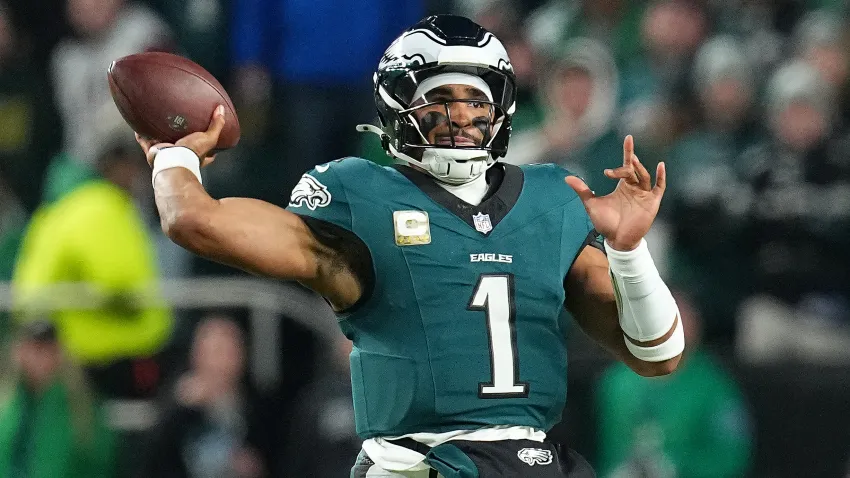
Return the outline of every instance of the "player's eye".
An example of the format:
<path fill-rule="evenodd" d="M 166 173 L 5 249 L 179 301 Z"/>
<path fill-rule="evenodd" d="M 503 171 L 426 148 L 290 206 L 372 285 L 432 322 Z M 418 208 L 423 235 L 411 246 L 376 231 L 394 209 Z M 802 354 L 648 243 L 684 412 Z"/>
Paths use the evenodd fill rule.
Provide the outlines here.
<path fill-rule="evenodd" d="M 468 102 L 468 105 L 472 108 L 478 109 L 483 108 L 485 106 L 483 102 Z"/>

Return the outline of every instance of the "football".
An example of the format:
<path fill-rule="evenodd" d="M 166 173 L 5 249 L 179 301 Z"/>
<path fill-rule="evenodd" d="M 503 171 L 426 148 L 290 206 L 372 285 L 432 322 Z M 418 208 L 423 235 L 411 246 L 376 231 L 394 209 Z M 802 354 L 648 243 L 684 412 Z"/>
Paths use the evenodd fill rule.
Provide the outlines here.
<path fill-rule="evenodd" d="M 229 96 L 220 83 L 206 70 L 192 61 L 177 55 L 159 52 L 147 52 L 123 57 L 112 62 L 108 69 L 107 77 L 113 99 L 124 120 L 139 134 L 146 137 L 172 143 L 193 132 L 205 131 L 208 127 L 213 113 L 217 105 L 225 105 L 225 125 L 219 139 L 216 150 L 222 150 L 234 147 L 240 139 L 240 128 L 235 109 Z"/>

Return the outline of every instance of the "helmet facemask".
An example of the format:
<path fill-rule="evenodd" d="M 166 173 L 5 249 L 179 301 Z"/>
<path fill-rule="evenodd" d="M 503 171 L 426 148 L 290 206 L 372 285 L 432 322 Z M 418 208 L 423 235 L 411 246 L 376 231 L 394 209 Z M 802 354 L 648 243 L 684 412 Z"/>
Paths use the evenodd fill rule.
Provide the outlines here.
<path fill-rule="evenodd" d="M 499 106 L 486 98 L 482 99 L 457 99 L 439 98 L 433 101 L 420 102 L 411 108 L 398 113 L 405 126 L 405 144 L 403 153 L 419 161 L 424 168 L 439 179 L 449 183 L 465 182 L 476 178 L 496 161 L 491 153 L 493 140 L 505 117 Z"/>
<path fill-rule="evenodd" d="M 458 72 L 445 72 L 445 68 L 422 72 L 418 75 L 410 73 L 395 83 L 395 91 L 391 100 L 399 105 L 412 105 L 402 109 L 394 109 L 390 123 L 396 127 L 397 144 L 389 144 L 391 155 L 424 169 L 441 181 L 454 184 L 469 182 L 484 173 L 505 152 L 499 149 L 496 141 L 508 118 L 504 104 L 494 101 L 491 86 L 480 77 Z M 458 90 L 467 92 L 459 97 L 452 94 Z"/>

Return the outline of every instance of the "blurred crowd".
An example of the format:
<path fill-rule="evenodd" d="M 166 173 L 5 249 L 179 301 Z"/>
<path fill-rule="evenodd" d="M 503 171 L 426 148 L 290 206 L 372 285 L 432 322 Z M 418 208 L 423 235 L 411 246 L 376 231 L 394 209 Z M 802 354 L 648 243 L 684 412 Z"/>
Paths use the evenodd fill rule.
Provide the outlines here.
<path fill-rule="evenodd" d="M 353 427 L 346 340 L 322 340 L 309 329 L 281 317 L 280 380 L 274 391 L 257 389 L 249 365 L 251 326 L 244 309 L 188 311 L 171 308 L 156 285 L 163 279 L 239 275 L 236 271 L 188 255 L 159 233 L 146 163 L 110 97 L 105 71 L 112 59 L 142 51 L 170 51 L 190 57 L 223 81 L 235 102 L 242 128 L 242 142 L 203 173 L 213 196 L 251 196 L 284 206 L 299 175 L 314 165 L 345 156 L 362 156 L 385 165 L 391 162 L 372 135 L 357 135 L 355 124 L 376 121 L 370 79 L 383 50 L 402 30 L 430 12 L 467 14 L 496 34 L 509 49 L 520 89 L 507 163 L 557 163 L 582 176 L 599 195 L 615 187 L 601 172 L 622 162 L 622 137 L 634 134 L 637 153 L 648 169 L 665 161 L 669 185 L 650 242 L 661 272 L 677 293 L 690 344 L 682 370 L 668 379 L 640 380 L 618 366 L 603 372 L 593 393 L 598 426 L 593 457 L 602 477 L 653 477 L 742 476 L 752 469 L 755 425 L 745 396 L 722 363 L 764 365 L 788 363 L 849 364 L 850 358 L 850 2 L 843 0 L 101 0 L 0 0 L 0 282 L 11 281 L 15 307 L 0 307 L 0 379 L 0 477 L 186 477 L 345 476 L 360 446 Z M 85 288 L 63 289 L 69 283 L 87 283 Z M 60 295 L 68 307 L 50 305 Z M 731 351 L 719 359 L 709 349 Z"/>

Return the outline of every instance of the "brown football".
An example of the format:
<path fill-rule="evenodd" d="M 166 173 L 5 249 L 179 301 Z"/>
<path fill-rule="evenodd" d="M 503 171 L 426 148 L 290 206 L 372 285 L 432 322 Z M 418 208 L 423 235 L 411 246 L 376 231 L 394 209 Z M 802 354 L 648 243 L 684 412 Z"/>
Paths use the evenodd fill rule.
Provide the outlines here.
<path fill-rule="evenodd" d="M 159 52 L 148 52 L 126 56 L 114 61 L 109 67 L 107 75 L 113 99 L 124 119 L 140 135 L 166 142 L 174 142 L 191 133 L 207 130 L 216 105 L 225 105 L 225 124 L 216 149 L 222 150 L 234 147 L 240 139 L 240 128 L 235 109 L 229 96 L 222 86 L 209 72 L 190 60 L 176 55 Z"/>

